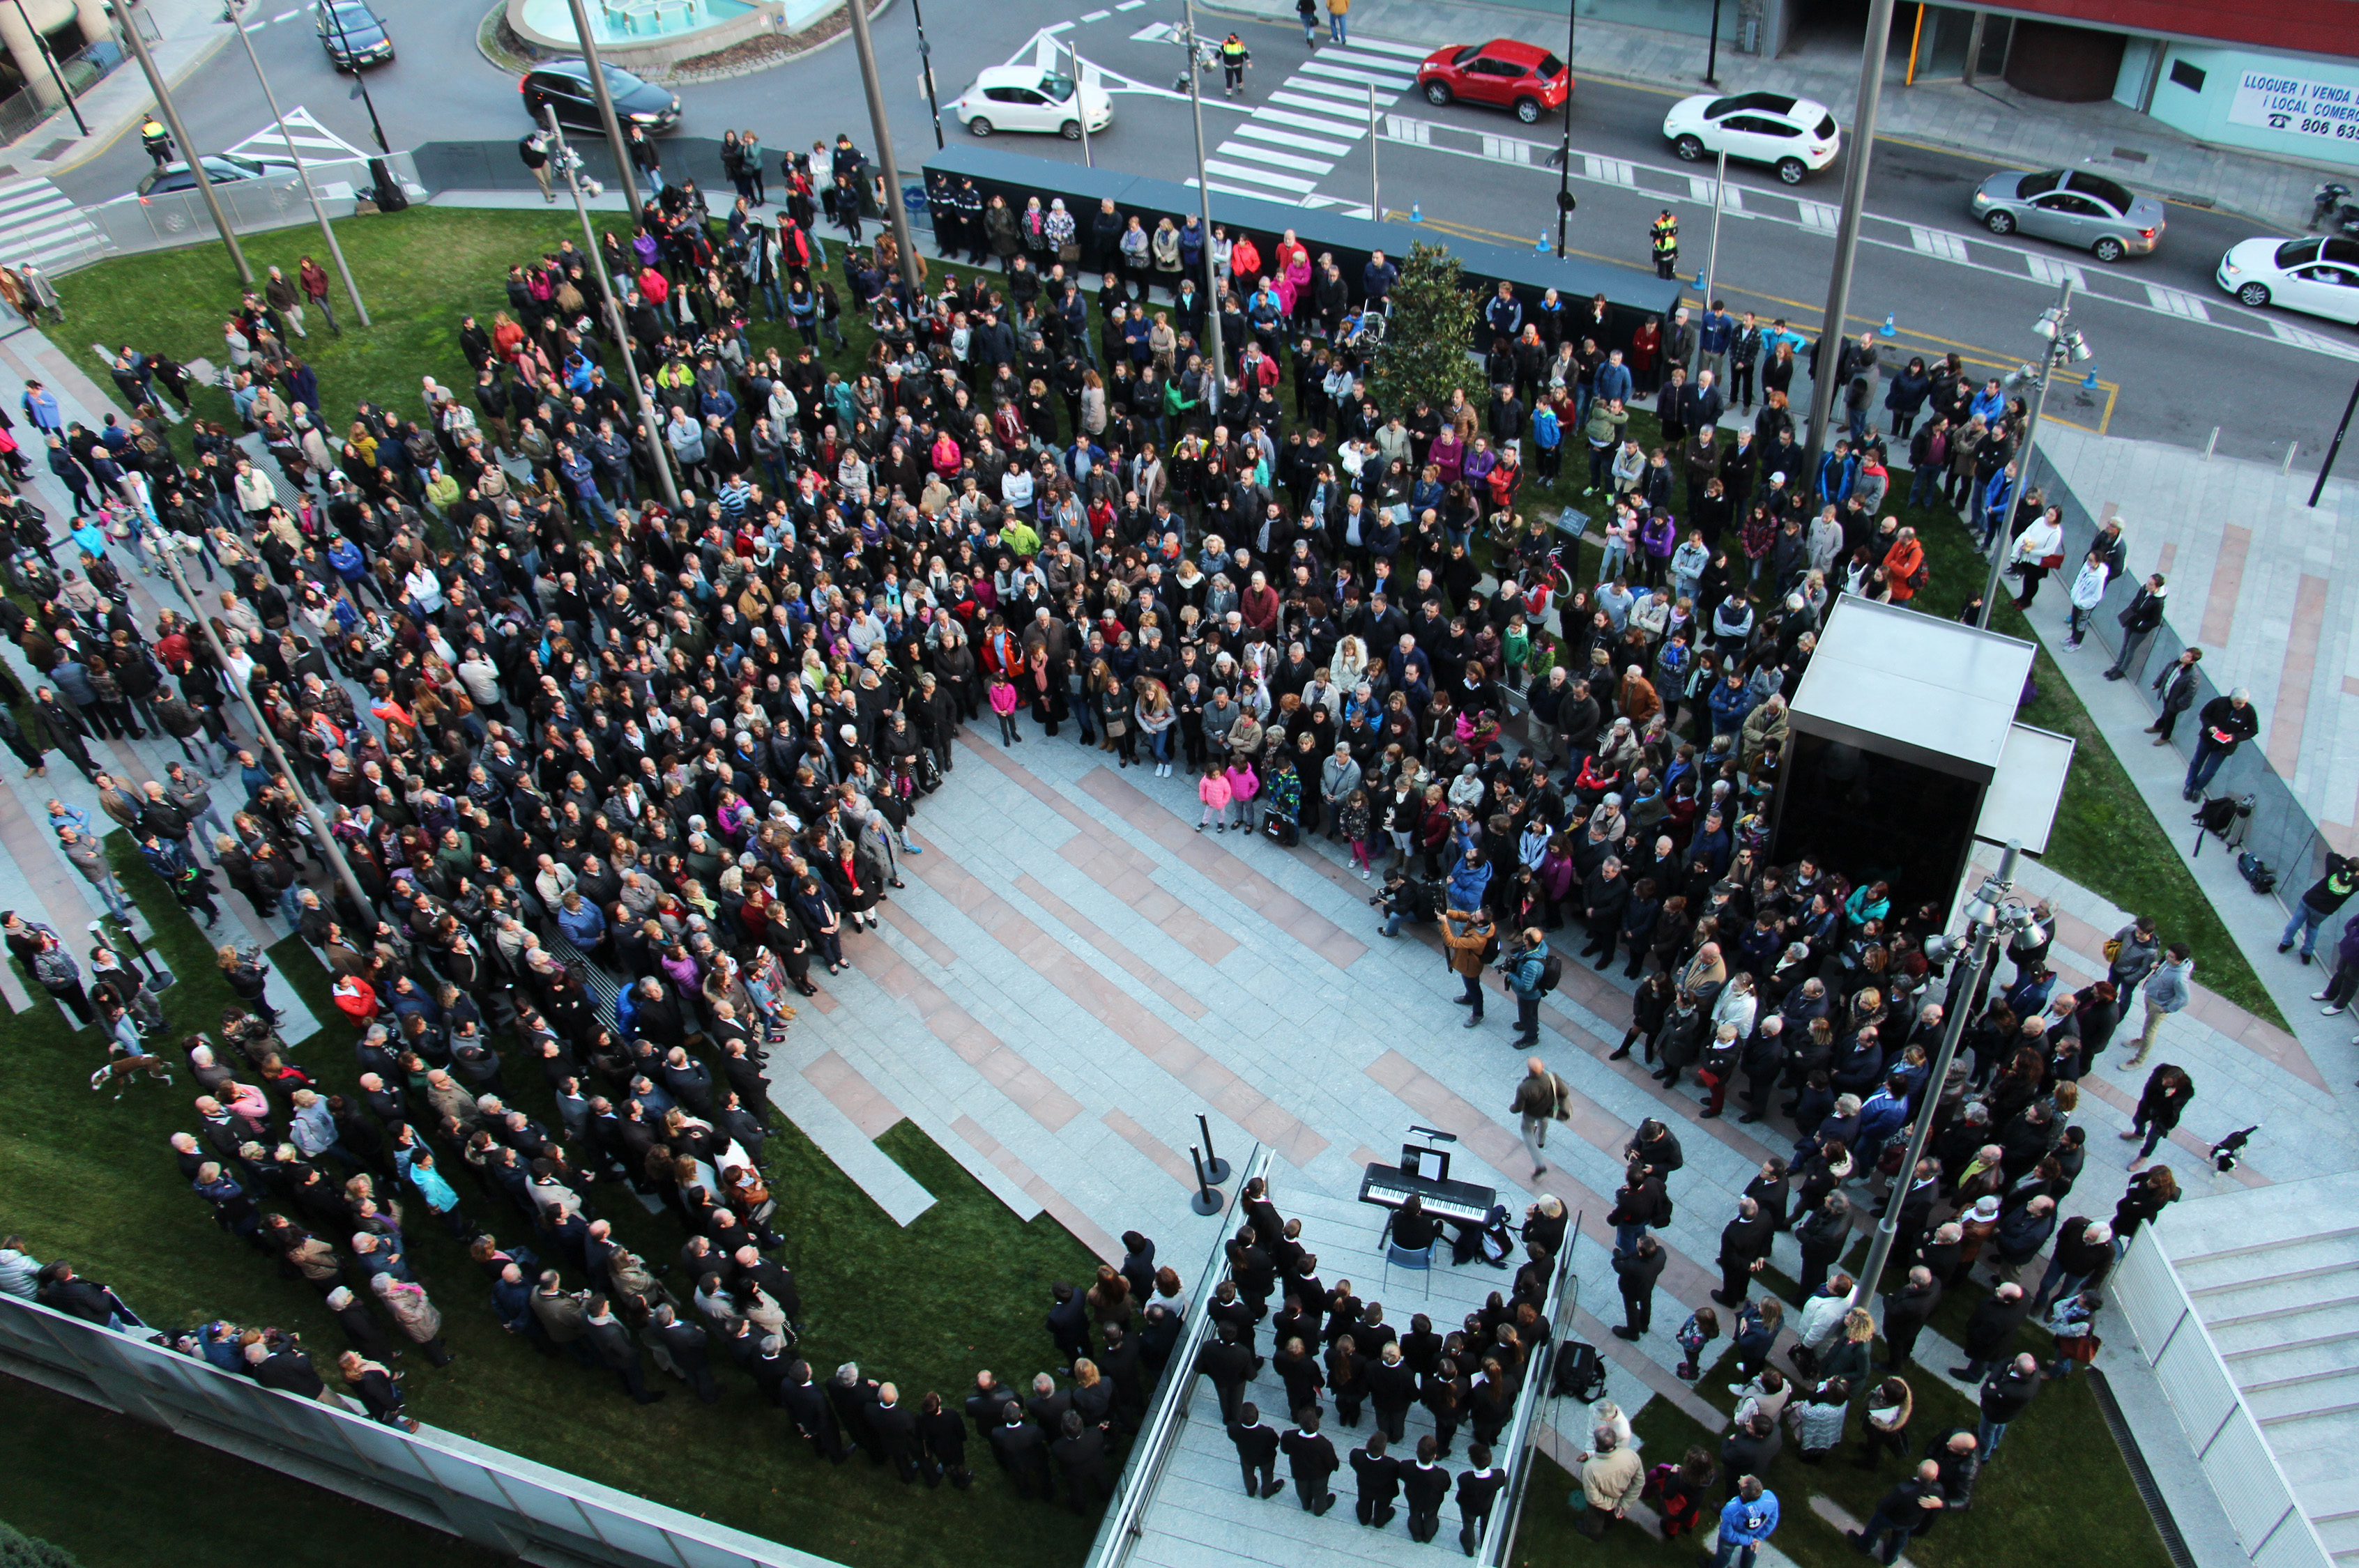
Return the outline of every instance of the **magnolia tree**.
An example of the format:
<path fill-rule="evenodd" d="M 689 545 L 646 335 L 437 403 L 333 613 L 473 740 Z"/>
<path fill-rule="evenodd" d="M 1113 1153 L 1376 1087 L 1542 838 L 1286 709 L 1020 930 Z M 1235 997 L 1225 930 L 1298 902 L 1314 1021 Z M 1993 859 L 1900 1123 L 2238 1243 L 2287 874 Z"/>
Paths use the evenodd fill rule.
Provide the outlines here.
<path fill-rule="evenodd" d="M 1385 338 L 1373 364 L 1372 382 L 1383 407 L 1409 411 L 1419 399 L 1437 409 L 1448 406 L 1452 390 L 1468 384 L 1473 375 L 1468 362 L 1476 314 L 1475 297 L 1462 286 L 1460 264 L 1444 245 L 1420 242 L 1413 244 L 1388 295 L 1391 309 Z"/>

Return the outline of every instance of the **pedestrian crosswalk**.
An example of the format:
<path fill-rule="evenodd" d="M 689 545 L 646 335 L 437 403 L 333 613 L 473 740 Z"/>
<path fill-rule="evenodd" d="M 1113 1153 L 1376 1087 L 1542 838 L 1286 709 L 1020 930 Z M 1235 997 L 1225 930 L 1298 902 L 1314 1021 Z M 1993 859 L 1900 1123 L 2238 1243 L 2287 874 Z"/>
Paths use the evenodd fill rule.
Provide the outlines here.
<path fill-rule="evenodd" d="M 90 254 L 108 248 L 108 239 L 53 181 L 41 176 L 0 181 L 0 264 L 14 266 L 31 262 L 51 272 L 86 258 Z"/>
<path fill-rule="evenodd" d="M 1354 216 L 1373 216 L 1368 207 L 1318 191 L 1321 178 L 1332 175 L 1343 159 L 1364 153 L 1373 118 L 1414 89 L 1416 67 L 1430 51 L 1420 46 L 1355 37 L 1348 46 L 1321 45 L 1260 103 L 1203 163 L 1208 187 L 1227 193 L 1308 207 L 1348 209 Z"/>
<path fill-rule="evenodd" d="M 307 165 L 369 157 L 368 152 L 330 131 L 305 107 L 299 105 L 286 114 L 284 133 L 276 121 L 226 150 L 233 154 L 286 158 L 298 153 Z"/>

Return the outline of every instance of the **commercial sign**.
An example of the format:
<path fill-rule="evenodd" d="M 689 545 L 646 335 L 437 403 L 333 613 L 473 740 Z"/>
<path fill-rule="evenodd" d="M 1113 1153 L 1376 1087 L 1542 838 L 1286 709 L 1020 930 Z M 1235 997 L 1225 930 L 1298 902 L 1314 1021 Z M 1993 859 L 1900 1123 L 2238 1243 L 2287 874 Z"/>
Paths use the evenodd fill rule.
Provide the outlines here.
<path fill-rule="evenodd" d="M 2231 123 L 2277 131 L 2294 135 L 2359 144 L 2359 86 L 2293 77 L 2265 70 L 2245 70 L 2237 82 L 2226 116 Z"/>

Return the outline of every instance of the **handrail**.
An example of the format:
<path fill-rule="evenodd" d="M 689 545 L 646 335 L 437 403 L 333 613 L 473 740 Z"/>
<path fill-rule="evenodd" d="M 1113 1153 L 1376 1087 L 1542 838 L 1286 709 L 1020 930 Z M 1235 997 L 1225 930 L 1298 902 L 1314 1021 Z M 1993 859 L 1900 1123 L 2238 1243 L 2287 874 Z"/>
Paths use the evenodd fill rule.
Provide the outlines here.
<path fill-rule="evenodd" d="M 1542 1405 L 1549 1400 L 1556 1359 L 1578 1305 L 1578 1283 L 1571 1266 L 1581 1232 L 1582 1215 L 1576 1212 L 1568 1226 L 1562 1253 L 1557 1258 L 1542 1315 L 1551 1327 L 1546 1345 L 1531 1357 L 1506 1441 L 1494 1458 L 1506 1468 L 1507 1477 L 1503 1496 L 1490 1516 L 1477 1560 L 1484 1568 L 1500 1568 L 1508 1562 L 1531 1473 L 1530 1452 Z"/>
<path fill-rule="evenodd" d="M 1227 1276 L 1223 1249 L 1231 1232 L 1225 1221 L 1239 1201 L 1233 1196 L 1223 1213 L 1223 1223 L 1190 1301 L 1181 1339 L 1177 1343 L 1094 1540 L 1085 1568 L 1120 1568 L 1141 1532 L 1139 1520 L 1164 1468 L 1198 1380 L 1194 1368 L 1210 1323 L 1208 1308 L 1217 1284 Z M 1273 1149 L 1257 1142 L 1243 1165 L 1238 1195 L 1255 1178 L 1266 1175 L 1274 1158 Z"/>

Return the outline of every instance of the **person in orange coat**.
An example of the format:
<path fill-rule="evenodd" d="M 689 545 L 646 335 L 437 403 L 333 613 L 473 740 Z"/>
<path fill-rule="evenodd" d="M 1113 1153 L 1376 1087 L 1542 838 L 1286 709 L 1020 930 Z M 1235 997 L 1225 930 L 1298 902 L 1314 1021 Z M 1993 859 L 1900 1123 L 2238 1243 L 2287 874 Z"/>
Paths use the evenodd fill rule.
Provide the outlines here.
<path fill-rule="evenodd" d="M 1918 575 L 1926 569 L 1925 553 L 1913 528 L 1902 527 L 1897 534 L 1894 544 L 1886 553 L 1883 564 L 1892 603 L 1907 603 L 1922 586 Z"/>

